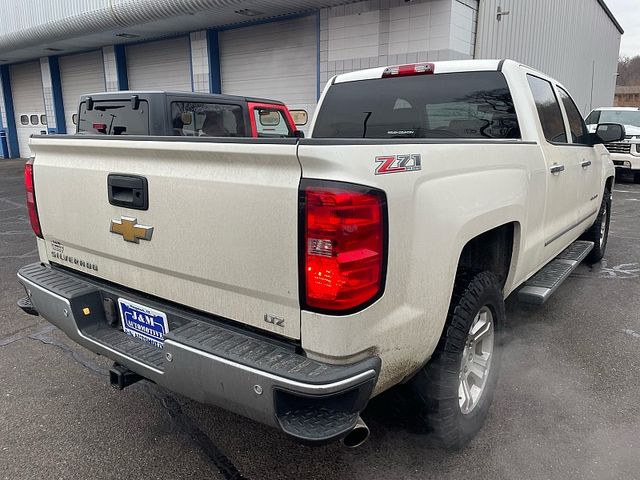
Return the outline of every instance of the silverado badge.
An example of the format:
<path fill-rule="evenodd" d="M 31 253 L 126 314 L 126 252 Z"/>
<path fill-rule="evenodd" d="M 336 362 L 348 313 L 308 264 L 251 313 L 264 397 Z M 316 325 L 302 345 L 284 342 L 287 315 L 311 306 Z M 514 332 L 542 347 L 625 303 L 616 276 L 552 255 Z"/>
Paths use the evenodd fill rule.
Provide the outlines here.
<path fill-rule="evenodd" d="M 151 240 L 154 228 L 149 226 L 139 225 L 136 218 L 126 217 L 121 217 L 121 220 L 111 220 L 110 229 L 111 233 L 122 235 L 125 241 L 136 243 L 139 243 L 139 239 L 150 241 Z"/>

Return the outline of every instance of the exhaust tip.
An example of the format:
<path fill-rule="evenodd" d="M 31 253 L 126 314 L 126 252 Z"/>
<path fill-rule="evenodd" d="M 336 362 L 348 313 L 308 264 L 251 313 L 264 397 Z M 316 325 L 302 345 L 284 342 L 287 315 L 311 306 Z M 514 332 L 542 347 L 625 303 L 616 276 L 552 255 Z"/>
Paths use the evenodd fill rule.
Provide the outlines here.
<path fill-rule="evenodd" d="M 366 442 L 370 435 L 370 431 L 368 427 L 359 416 L 356 424 L 354 427 L 342 440 L 343 445 L 348 448 L 356 448 L 360 446 Z"/>

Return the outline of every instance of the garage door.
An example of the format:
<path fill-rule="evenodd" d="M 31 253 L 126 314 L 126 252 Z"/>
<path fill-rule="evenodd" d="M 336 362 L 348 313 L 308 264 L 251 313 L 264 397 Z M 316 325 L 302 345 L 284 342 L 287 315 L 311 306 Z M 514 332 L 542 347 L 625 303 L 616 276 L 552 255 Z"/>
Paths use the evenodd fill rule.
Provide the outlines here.
<path fill-rule="evenodd" d="M 224 31 L 220 33 L 220 44 L 222 87 L 222 93 L 264 97 L 284 101 L 290 109 L 306 109 L 310 119 L 317 101 L 317 69 L 316 16 L 311 16 L 298 19 Z"/>
<path fill-rule="evenodd" d="M 155 90 L 192 91 L 189 37 L 182 37 L 174 39 L 128 46 L 126 50 L 127 58 L 127 68 L 130 90 Z"/>
<path fill-rule="evenodd" d="M 10 66 L 10 77 L 14 107 L 16 127 L 20 154 L 21 158 L 28 158 L 31 154 L 28 146 L 30 134 L 39 134 L 42 130 L 46 131 L 46 119 L 40 65 L 39 61 Z"/>
<path fill-rule="evenodd" d="M 102 51 L 95 51 L 76 55 L 72 55 L 60 57 L 59 61 L 62 89 L 62 93 L 65 116 L 66 128 L 67 133 L 74 133 L 76 128 L 72 120 L 73 114 L 77 112 L 79 97 L 85 94 L 106 91 Z"/>

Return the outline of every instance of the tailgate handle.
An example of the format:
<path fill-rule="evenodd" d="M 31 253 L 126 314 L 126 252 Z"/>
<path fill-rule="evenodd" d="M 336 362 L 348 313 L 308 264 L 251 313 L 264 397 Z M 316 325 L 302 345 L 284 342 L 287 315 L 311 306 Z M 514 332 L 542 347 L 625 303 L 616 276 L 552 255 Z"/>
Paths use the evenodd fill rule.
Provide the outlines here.
<path fill-rule="evenodd" d="M 147 179 L 141 176 L 117 174 L 109 174 L 107 181 L 109 203 L 115 206 L 119 206 L 139 210 L 148 210 L 148 186 Z"/>

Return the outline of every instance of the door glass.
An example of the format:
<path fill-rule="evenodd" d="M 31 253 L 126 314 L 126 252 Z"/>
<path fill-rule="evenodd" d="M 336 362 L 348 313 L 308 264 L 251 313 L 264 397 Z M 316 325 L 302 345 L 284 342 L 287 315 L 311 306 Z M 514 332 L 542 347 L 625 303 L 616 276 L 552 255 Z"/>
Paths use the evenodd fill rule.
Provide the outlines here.
<path fill-rule="evenodd" d="M 281 110 L 266 108 L 255 108 L 253 112 L 256 125 L 257 137 L 274 137 L 278 138 L 290 136 L 290 131 L 285 118 Z"/>
<path fill-rule="evenodd" d="M 588 145 L 589 144 L 588 137 L 588 131 L 581 115 L 575 104 L 567 92 L 559 86 L 558 89 L 560 98 L 563 103 L 569 121 L 572 139 L 572 143 Z"/>
<path fill-rule="evenodd" d="M 564 122 L 559 104 L 552 86 L 550 82 L 535 76 L 528 74 L 528 80 L 536 105 L 543 131 L 547 141 L 554 143 L 567 143 L 567 139 Z"/>

